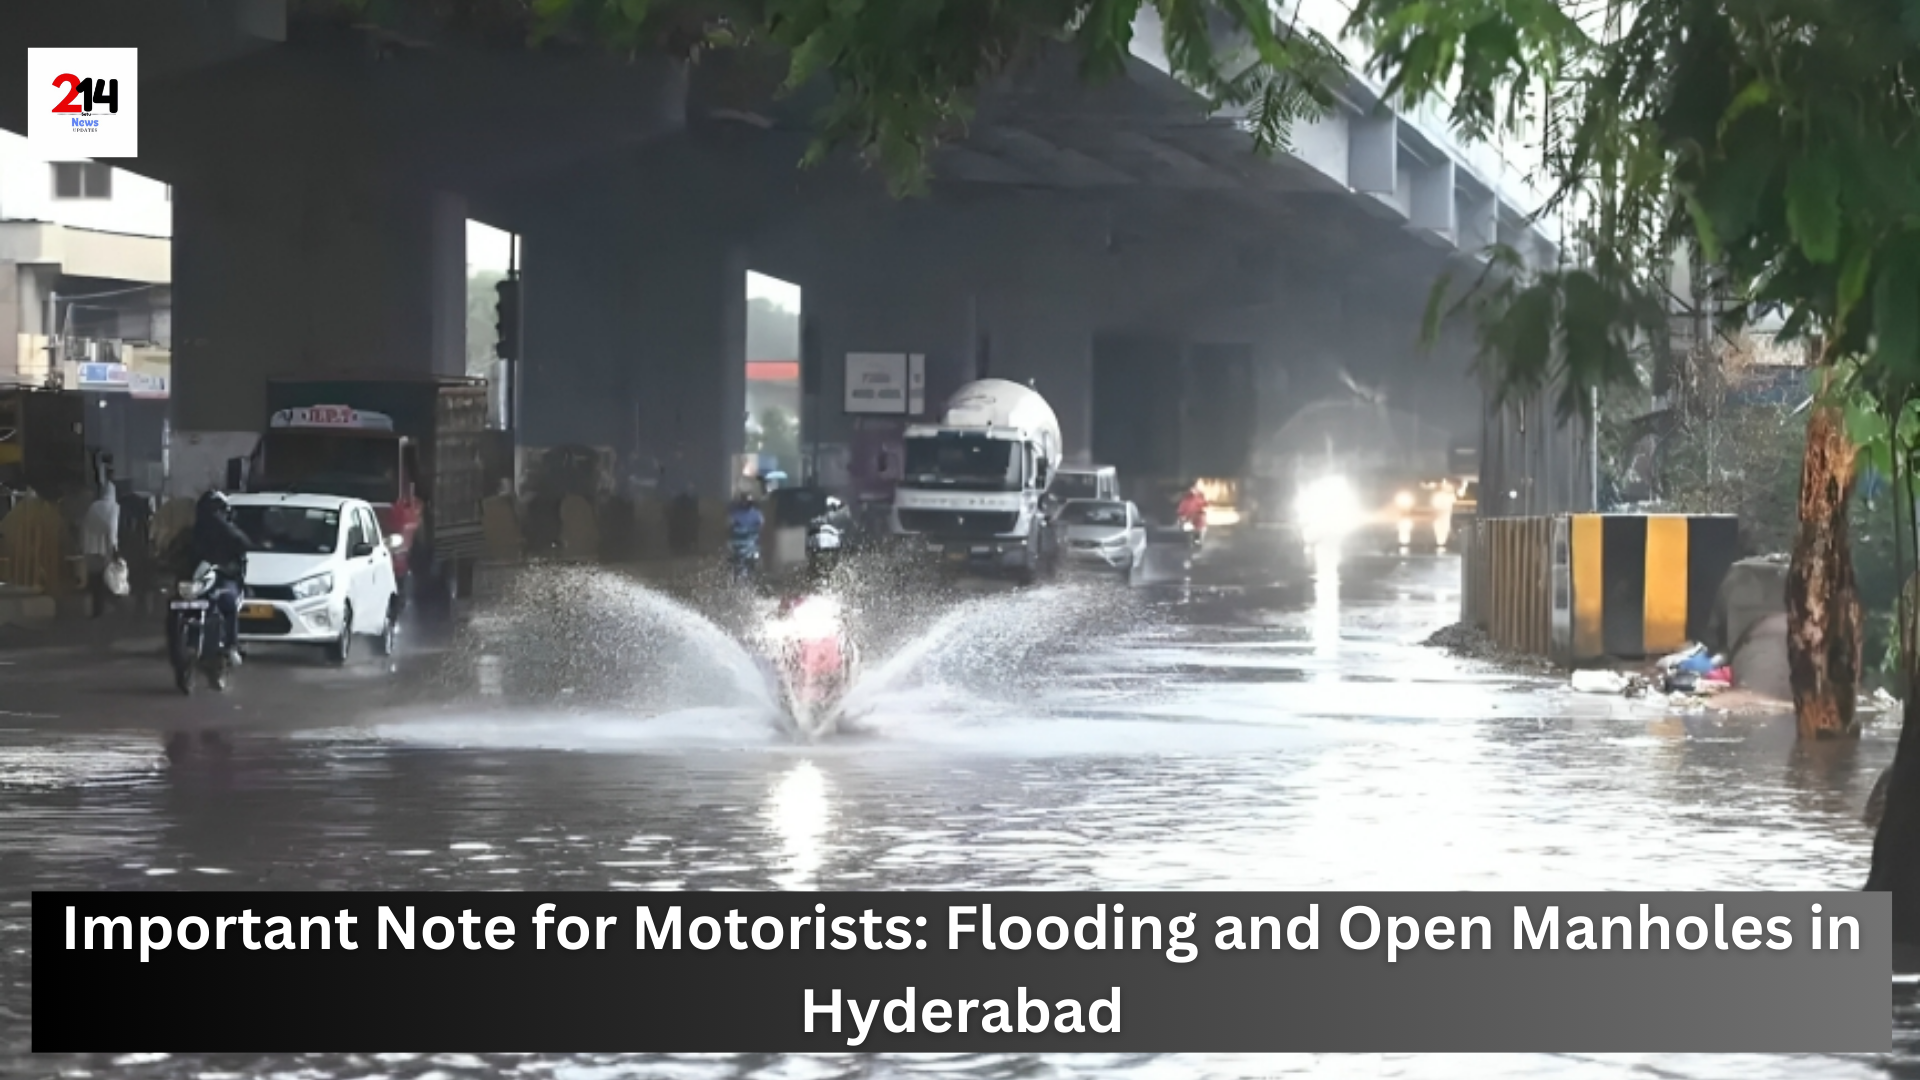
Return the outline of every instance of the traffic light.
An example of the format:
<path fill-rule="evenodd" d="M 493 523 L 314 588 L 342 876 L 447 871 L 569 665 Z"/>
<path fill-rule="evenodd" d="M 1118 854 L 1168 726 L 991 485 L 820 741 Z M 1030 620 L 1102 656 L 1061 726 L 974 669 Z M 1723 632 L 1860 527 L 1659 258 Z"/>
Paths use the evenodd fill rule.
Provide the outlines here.
<path fill-rule="evenodd" d="M 511 276 L 497 284 L 496 324 L 497 328 L 496 355 L 503 360 L 516 360 L 520 338 L 520 279 L 516 276 Z"/>

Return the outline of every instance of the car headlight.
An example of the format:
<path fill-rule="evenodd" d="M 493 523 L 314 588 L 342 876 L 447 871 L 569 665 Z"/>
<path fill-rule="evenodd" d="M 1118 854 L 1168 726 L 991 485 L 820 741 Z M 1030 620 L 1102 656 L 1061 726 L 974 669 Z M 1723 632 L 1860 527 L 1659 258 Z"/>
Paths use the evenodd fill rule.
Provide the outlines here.
<path fill-rule="evenodd" d="M 305 600 L 329 594 L 333 588 L 333 575 L 328 572 L 299 581 L 292 588 L 292 593 L 295 600 Z"/>
<path fill-rule="evenodd" d="M 1431 504 L 1435 509 L 1444 510 L 1452 506 L 1456 500 L 1453 493 L 1445 489 L 1441 489 L 1432 496 Z"/>
<path fill-rule="evenodd" d="M 1101 541 L 1101 546 L 1106 547 L 1119 547 L 1124 545 L 1127 538 L 1123 535 L 1115 535 L 1107 538 Z"/>
<path fill-rule="evenodd" d="M 1403 510 L 1407 510 L 1413 508 L 1415 500 L 1412 493 L 1403 491 L 1397 494 L 1395 498 L 1395 503 L 1397 507 Z"/>

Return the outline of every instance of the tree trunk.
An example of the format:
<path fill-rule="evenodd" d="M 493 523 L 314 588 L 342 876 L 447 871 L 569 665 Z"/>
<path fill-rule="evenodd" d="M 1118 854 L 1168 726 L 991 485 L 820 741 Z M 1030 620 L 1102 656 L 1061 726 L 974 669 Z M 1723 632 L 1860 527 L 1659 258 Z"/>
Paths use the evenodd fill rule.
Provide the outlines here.
<path fill-rule="evenodd" d="M 1893 894 L 1893 935 L 1895 943 L 1920 948 L 1920 681 L 1909 679 L 1903 709 L 1903 726 L 1886 786 L 1885 801 L 1875 840 L 1866 891 L 1887 891 Z"/>
<path fill-rule="evenodd" d="M 1861 662 L 1861 618 L 1848 539 L 1848 505 L 1853 480 L 1855 449 L 1844 435 L 1842 413 L 1835 408 L 1817 404 L 1810 418 L 1798 506 L 1800 522 L 1787 582 L 1789 671 L 1801 738 L 1829 738 L 1856 735 L 1855 707 Z"/>

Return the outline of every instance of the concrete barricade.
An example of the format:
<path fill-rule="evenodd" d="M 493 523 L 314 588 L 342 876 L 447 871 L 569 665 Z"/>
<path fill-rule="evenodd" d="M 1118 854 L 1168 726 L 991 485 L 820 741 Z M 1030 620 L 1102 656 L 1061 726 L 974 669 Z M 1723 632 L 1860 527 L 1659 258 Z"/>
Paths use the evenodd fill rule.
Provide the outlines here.
<path fill-rule="evenodd" d="M 1738 525 L 1734 516 L 1578 514 L 1555 517 L 1481 519 L 1470 526 L 1463 561 L 1463 619 L 1484 630 L 1501 647 L 1574 665 L 1605 658 L 1642 659 L 1676 650 L 1693 641 L 1711 640 L 1723 584 L 1737 555 Z"/>

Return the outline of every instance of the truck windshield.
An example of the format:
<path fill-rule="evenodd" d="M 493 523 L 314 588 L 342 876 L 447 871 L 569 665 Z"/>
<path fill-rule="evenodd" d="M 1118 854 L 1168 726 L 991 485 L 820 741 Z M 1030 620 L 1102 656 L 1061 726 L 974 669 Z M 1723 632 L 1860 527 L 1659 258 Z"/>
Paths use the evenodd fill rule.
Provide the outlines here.
<path fill-rule="evenodd" d="M 340 517 L 338 511 L 315 508 L 239 505 L 234 508 L 235 523 L 264 552 L 310 555 L 333 553 L 338 540 Z"/>
<path fill-rule="evenodd" d="M 907 439 L 905 453 L 905 478 L 910 483 L 932 486 L 961 487 L 976 490 L 1017 490 L 1021 487 L 1023 459 L 1017 444 L 1009 440 L 944 432 L 940 434 Z"/>
<path fill-rule="evenodd" d="M 395 503 L 399 494 L 397 438 L 373 438 L 333 433 L 276 433 L 266 437 L 263 489 L 297 493 L 332 495 L 378 503 Z"/>

